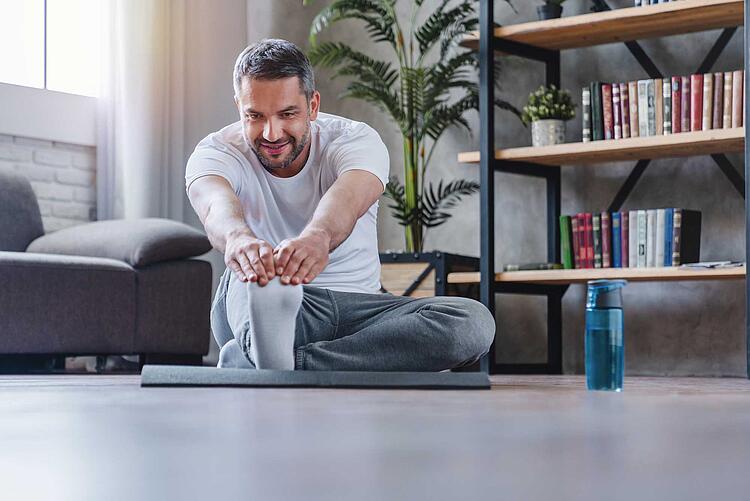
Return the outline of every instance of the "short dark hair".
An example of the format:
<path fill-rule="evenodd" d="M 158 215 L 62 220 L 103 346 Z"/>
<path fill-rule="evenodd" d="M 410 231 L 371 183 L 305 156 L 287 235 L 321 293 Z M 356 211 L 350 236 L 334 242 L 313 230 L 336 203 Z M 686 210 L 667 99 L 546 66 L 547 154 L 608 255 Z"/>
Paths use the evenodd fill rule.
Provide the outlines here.
<path fill-rule="evenodd" d="M 247 76 L 253 79 L 270 80 L 276 80 L 295 76 L 299 78 L 301 90 L 309 102 L 315 89 L 314 76 L 312 66 L 309 60 L 301 50 L 294 43 L 281 39 L 264 39 L 257 43 L 249 46 L 242 51 L 238 57 L 235 64 L 233 74 L 235 96 L 239 95 L 243 77 Z"/>

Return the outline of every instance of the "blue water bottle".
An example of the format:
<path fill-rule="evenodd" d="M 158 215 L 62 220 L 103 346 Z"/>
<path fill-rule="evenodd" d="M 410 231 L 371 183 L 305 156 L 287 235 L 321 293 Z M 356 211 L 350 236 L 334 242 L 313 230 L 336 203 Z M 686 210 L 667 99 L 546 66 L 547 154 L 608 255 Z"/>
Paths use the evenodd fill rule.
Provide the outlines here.
<path fill-rule="evenodd" d="M 585 319 L 586 326 L 585 341 L 585 363 L 587 386 L 589 390 L 595 390 L 622 391 L 623 384 L 624 362 L 623 329 L 624 325 L 621 290 L 628 283 L 624 280 L 595 280 L 588 282 L 587 301 Z"/>

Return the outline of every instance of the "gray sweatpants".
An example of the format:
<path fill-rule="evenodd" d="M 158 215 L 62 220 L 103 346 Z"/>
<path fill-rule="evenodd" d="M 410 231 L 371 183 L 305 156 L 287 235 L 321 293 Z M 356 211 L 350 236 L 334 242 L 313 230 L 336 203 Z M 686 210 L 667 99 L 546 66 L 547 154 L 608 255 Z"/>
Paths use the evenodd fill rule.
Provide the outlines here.
<path fill-rule="evenodd" d="M 214 336 L 221 349 L 219 366 L 270 369 L 369 371 L 439 371 L 471 364 L 487 353 L 495 335 L 495 321 L 487 308 L 479 302 L 468 298 L 448 296 L 425 298 L 413 298 L 383 294 L 341 292 L 305 285 L 282 285 L 277 277 L 262 288 L 256 283 L 241 282 L 231 270 L 227 269 L 221 278 L 211 310 L 211 325 Z M 288 333 L 269 328 L 260 318 L 263 314 L 278 318 L 295 319 Z"/>

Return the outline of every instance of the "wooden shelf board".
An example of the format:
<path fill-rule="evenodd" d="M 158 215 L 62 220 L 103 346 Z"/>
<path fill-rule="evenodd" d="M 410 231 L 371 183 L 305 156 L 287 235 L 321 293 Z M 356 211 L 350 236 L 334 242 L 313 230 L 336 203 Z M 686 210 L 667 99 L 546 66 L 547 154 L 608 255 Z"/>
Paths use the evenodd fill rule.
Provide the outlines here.
<path fill-rule="evenodd" d="M 721 129 L 673 134 L 669 135 L 573 143 L 569 143 L 540 147 L 521 147 L 496 150 L 495 159 L 548 165 L 581 164 L 602 163 L 606 162 L 704 155 L 718 153 L 741 152 L 744 148 L 744 127 L 728 129 Z M 478 163 L 480 159 L 479 151 L 459 153 L 458 161 L 462 163 Z"/>
<path fill-rule="evenodd" d="M 744 0 L 681 0 L 677 1 L 640 7 L 628 7 L 605 12 L 592 13 L 550 20 L 530 22 L 495 28 L 495 37 L 549 49 L 566 49 L 689 33 L 713 29 L 740 26 L 744 23 Z M 478 31 L 460 43 L 466 47 L 478 49 Z"/>
<path fill-rule="evenodd" d="M 717 269 L 687 269 L 680 267 L 652 268 L 617 268 L 595 269 L 556 270 L 504 272 L 496 274 L 496 282 L 551 284 L 561 284 L 584 283 L 590 280 L 603 279 L 625 279 L 629 281 L 659 282 L 666 281 L 728 280 L 733 279 L 741 279 L 745 277 L 745 266 L 740 267 Z M 481 275 L 477 272 L 456 272 L 448 275 L 448 283 L 464 284 L 471 283 L 479 283 Z"/>

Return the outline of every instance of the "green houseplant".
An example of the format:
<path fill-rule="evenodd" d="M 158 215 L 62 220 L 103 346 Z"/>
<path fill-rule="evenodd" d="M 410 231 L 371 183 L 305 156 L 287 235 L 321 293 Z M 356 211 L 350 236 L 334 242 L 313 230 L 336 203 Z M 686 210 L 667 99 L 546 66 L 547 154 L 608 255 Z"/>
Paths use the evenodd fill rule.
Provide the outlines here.
<path fill-rule="evenodd" d="M 575 117 L 575 105 L 572 101 L 569 93 L 565 90 L 558 89 L 555 85 L 545 86 L 543 85 L 529 95 L 528 103 L 523 108 L 521 119 L 525 125 L 532 124 L 532 146 L 542 146 L 563 143 L 565 135 L 565 126 L 564 122 Z"/>
<path fill-rule="evenodd" d="M 311 24 L 309 58 L 314 65 L 335 69 L 334 77 L 350 77 L 342 97 L 358 98 L 374 105 L 387 114 L 398 126 L 403 138 L 404 166 L 404 184 L 393 175 L 386 188 L 386 196 L 391 199 L 395 218 L 405 227 L 406 251 L 422 252 L 427 229 L 442 225 L 450 216 L 449 212 L 463 197 L 478 191 L 479 185 L 473 181 L 457 180 L 449 182 L 425 183 L 425 176 L 438 140 L 450 126 L 460 126 L 469 131 L 469 124 L 464 114 L 470 110 L 478 110 L 479 90 L 476 75 L 478 62 L 476 52 L 455 50 L 460 40 L 479 26 L 474 1 L 468 0 L 449 6 L 449 0 L 443 0 L 418 26 L 417 21 L 424 0 L 412 0 L 410 17 L 406 23 L 396 13 L 397 0 L 335 0 L 319 12 Z M 391 46 L 393 53 L 392 61 L 377 60 L 342 43 L 332 42 L 318 43 L 317 36 L 332 24 L 347 19 L 361 20 L 372 42 Z M 520 116 L 520 112 L 508 102 L 496 98 L 496 106 Z"/>

